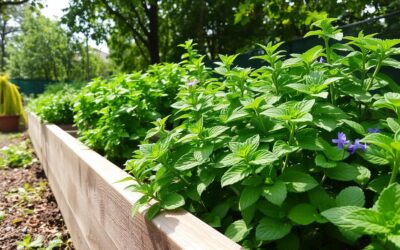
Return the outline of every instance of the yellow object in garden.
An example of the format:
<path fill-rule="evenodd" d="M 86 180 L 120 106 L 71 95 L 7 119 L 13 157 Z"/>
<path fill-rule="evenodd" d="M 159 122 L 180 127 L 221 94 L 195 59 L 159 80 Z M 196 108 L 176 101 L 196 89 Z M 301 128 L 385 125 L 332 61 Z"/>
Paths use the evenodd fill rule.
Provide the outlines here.
<path fill-rule="evenodd" d="M 16 85 L 9 82 L 8 76 L 4 75 L 0 75 L 0 115 L 20 115 L 20 121 L 24 127 L 27 123 L 27 119 L 24 110 L 22 102 L 22 98 Z"/>

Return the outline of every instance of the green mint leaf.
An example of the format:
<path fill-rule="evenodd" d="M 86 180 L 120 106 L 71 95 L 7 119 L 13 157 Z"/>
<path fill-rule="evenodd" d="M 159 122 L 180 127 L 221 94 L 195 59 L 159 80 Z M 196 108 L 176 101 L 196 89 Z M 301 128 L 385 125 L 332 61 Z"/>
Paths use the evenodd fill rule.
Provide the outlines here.
<path fill-rule="evenodd" d="M 259 240 L 268 241 L 280 239 L 290 233 L 292 226 L 290 223 L 270 218 L 265 218 L 261 220 L 256 228 L 256 239 Z"/>
<path fill-rule="evenodd" d="M 287 191 L 285 183 L 283 181 L 277 180 L 272 186 L 264 187 L 262 191 L 262 195 L 270 202 L 276 205 L 281 206 L 282 204 L 285 200 L 287 195 Z"/>
<path fill-rule="evenodd" d="M 369 134 L 360 141 L 375 145 L 385 150 L 392 155 L 393 155 L 393 150 L 391 146 L 390 146 L 393 141 L 393 139 L 387 136 L 380 133 L 372 133 L 374 134 Z"/>
<path fill-rule="evenodd" d="M 310 175 L 299 171 L 293 170 L 287 170 L 280 176 L 280 180 L 281 180 L 285 182 L 289 192 L 305 192 L 314 188 L 318 186 L 318 182 Z"/>
<path fill-rule="evenodd" d="M 353 186 L 343 189 L 336 197 L 336 205 L 339 206 L 354 206 L 363 207 L 365 203 L 365 197 L 363 192 L 361 188 Z"/>
<path fill-rule="evenodd" d="M 234 166 L 229 169 L 225 172 L 221 178 L 221 185 L 222 187 L 233 184 L 243 179 L 251 174 L 251 169 L 249 169 L 249 166 L 245 165 L 237 165 L 239 166 Z"/>
<path fill-rule="evenodd" d="M 301 225 L 308 225 L 312 223 L 316 220 L 317 215 L 317 211 L 315 207 L 307 203 L 303 203 L 297 205 L 290 209 L 289 213 L 288 214 L 288 218 L 294 222 Z"/>
<path fill-rule="evenodd" d="M 176 209 L 183 206 L 185 203 L 184 197 L 182 195 L 175 193 L 168 193 L 163 195 L 160 203 L 161 207 L 165 209 L 170 210 Z"/>
<path fill-rule="evenodd" d="M 278 159 L 275 154 L 267 150 L 259 150 L 255 152 L 252 157 L 253 159 L 249 162 L 250 164 L 259 165 L 264 165 L 272 163 Z"/>
<path fill-rule="evenodd" d="M 339 162 L 335 168 L 332 168 L 326 169 L 325 175 L 331 179 L 342 181 L 348 181 L 355 180 L 359 174 L 357 167 L 346 163 L 340 162 Z"/>
<path fill-rule="evenodd" d="M 194 156 L 193 152 L 188 152 L 190 153 L 185 154 L 178 159 L 175 163 L 174 168 L 178 170 L 183 171 L 191 169 L 202 164 L 202 162 L 197 160 Z"/>
<path fill-rule="evenodd" d="M 161 208 L 161 207 L 160 203 L 156 203 L 156 204 L 151 205 L 147 211 L 146 213 L 146 217 L 150 220 L 151 220 L 160 212 Z"/>
<path fill-rule="evenodd" d="M 382 191 L 377 201 L 374 205 L 373 209 L 377 211 L 384 216 L 386 220 L 392 220 L 399 224 L 400 224 L 400 184 L 396 183 L 393 183 Z"/>
<path fill-rule="evenodd" d="M 247 227 L 246 222 L 245 224 L 244 220 L 240 220 L 233 222 L 227 229 L 225 232 L 225 235 L 233 241 L 235 242 L 239 242 L 243 240 L 249 233 L 251 229 L 252 228 Z"/>
<path fill-rule="evenodd" d="M 256 202 L 257 202 L 261 195 L 261 191 L 262 191 L 260 187 L 254 187 L 248 186 L 244 188 L 240 196 L 239 203 L 239 210 L 242 211 L 252 205 Z"/>

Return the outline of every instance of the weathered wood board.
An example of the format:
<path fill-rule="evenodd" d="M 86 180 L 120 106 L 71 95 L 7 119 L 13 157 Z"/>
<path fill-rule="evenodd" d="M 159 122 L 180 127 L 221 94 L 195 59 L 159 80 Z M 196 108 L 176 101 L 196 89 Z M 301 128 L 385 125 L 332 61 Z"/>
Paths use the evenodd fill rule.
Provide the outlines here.
<path fill-rule="evenodd" d="M 71 235 L 73 242 L 77 249 L 103 249 L 107 250 L 120 249 L 237 249 L 241 247 L 191 214 L 183 210 L 172 213 L 161 213 L 152 222 L 144 218 L 144 211 L 134 217 L 130 214 L 132 205 L 142 195 L 125 190 L 127 183 L 115 183 L 128 176 L 125 172 L 95 152 L 91 150 L 67 133 L 55 125 L 44 125 L 33 115 L 29 113 L 29 133 L 35 149 L 40 160 L 45 167 L 50 186 L 56 197 L 59 206 Z"/>

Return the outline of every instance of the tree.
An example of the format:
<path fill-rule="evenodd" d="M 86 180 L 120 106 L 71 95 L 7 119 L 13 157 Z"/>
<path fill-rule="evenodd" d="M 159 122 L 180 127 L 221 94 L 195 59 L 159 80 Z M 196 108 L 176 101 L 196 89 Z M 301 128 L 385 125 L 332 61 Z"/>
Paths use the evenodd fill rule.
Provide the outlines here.
<path fill-rule="evenodd" d="M 344 0 L 339 1 L 325 0 L 289 0 L 285 1 L 277 0 L 271 0 L 267 1 L 259 0 L 253 0 L 240 3 L 235 14 L 235 23 L 244 25 L 256 18 L 262 17 L 262 23 L 266 28 L 267 33 L 264 36 L 277 40 L 289 40 L 294 38 L 301 37 L 309 30 L 309 26 L 314 19 L 318 19 L 323 15 L 328 15 L 339 19 L 337 24 L 342 25 L 364 20 L 368 18 L 374 17 L 388 13 L 394 10 L 398 10 L 400 6 L 400 0 L 385 1 L 377 0 L 360 0 L 356 1 Z"/>
<path fill-rule="evenodd" d="M 60 81 L 67 80 L 81 80 L 85 79 L 85 65 L 87 65 L 86 57 L 86 50 L 82 42 L 76 39 L 74 40 L 67 36 L 67 32 L 62 28 L 58 22 L 52 21 L 36 12 L 26 9 L 24 13 L 23 20 L 21 26 L 21 31 L 17 36 L 13 37 L 13 41 L 7 48 L 10 56 L 8 68 L 12 76 L 16 78 L 50 80 Z M 107 73 L 107 70 L 99 66 L 99 64 L 106 65 L 103 59 L 93 55 L 91 59 L 93 66 L 88 75 L 94 77 L 99 75 L 101 70 Z"/>
<path fill-rule="evenodd" d="M 34 8 L 38 7 L 39 8 L 43 8 L 42 0 L 0 0 L 0 13 L 4 13 L 4 11 L 6 8 L 7 7 L 15 6 L 24 5 L 29 3 L 33 9 Z"/>
<path fill-rule="evenodd" d="M 19 27 L 19 23 L 21 22 L 22 12 L 22 7 L 20 6 L 7 6 L 2 14 L 0 14 L 0 72 L 4 72 L 5 71 L 5 67 L 6 59 L 7 55 L 5 50 L 8 39 L 13 33 L 15 33 L 20 30 Z"/>
<path fill-rule="evenodd" d="M 147 58 L 149 57 L 151 63 L 156 63 L 160 62 L 159 48 L 158 15 L 158 0 L 152 0 L 148 1 L 144 0 L 140 1 L 122 0 L 72 0 L 63 21 L 73 30 L 84 32 L 92 31 L 92 38 L 98 41 L 102 39 L 106 39 L 116 33 L 125 33 L 125 39 L 135 43 L 140 49 L 142 55 Z M 104 22 L 105 26 L 99 26 L 97 22 Z"/>

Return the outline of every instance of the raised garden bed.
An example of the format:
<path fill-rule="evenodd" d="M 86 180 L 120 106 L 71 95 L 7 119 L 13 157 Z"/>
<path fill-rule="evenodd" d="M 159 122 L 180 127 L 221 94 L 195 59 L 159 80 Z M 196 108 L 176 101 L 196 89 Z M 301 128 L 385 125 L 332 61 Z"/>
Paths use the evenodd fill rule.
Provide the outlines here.
<path fill-rule="evenodd" d="M 136 216 L 131 216 L 132 205 L 140 198 L 141 194 L 131 192 L 124 189 L 128 183 L 116 183 L 129 176 L 125 172 L 95 152 L 91 150 L 58 126 L 42 124 L 36 116 L 29 114 L 29 133 L 36 152 L 43 165 L 50 184 L 71 235 L 73 242 L 77 249 L 215 249 L 240 249 L 240 246 L 229 239 L 191 214 L 183 210 L 172 213 L 161 213 L 151 222 L 144 218 L 144 209 Z"/>

